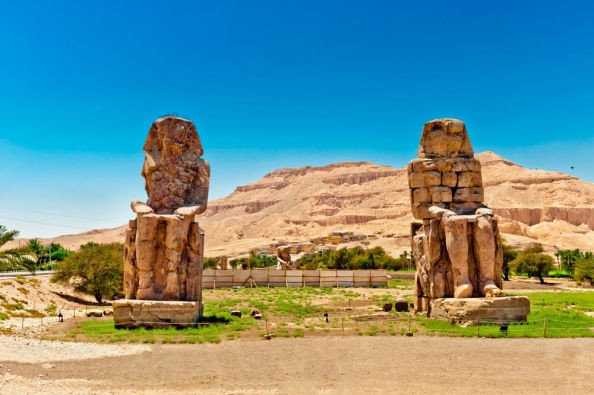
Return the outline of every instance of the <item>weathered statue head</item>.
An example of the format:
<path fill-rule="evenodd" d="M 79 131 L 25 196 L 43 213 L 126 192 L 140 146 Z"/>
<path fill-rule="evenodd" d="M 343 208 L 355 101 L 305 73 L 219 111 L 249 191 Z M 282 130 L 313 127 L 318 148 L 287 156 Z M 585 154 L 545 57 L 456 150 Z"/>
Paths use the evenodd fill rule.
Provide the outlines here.
<path fill-rule="evenodd" d="M 409 163 L 408 171 L 409 185 L 411 192 L 411 206 L 414 217 L 418 219 L 430 219 L 434 215 L 428 210 L 432 207 L 447 209 L 459 214 L 471 214 L 482 205 L 484 197 L 480 162 L 475 158 L 464 123 L 460 120 L 445 118 L 427 122 L 424 126 L 418 152 L 418 158 Z"/>
<path fill-rule="evenodd" d="M 430 121 L 425 124 L 423 130 L 418 153 L 418 158 L 462 157 L 469 158 L 474 155 L 466 129 L 465 125 L 461 120 L 445 118 Z"/>
<path fill-rule="evenodd" d="M 206 209 L 208 197 L 210 170 L 208 163 L 202 158 L 203 148 L 195 127 L 191 121 L 172 116 L 168 116 L 156 120 L 151 126 L 143 148 L 145 158 L 141 175 L 145 178 L 145 188 L 148 195 L 147 205 L 157 213 L 170 213 L 181 207 L 196 207 L 195 214 L 202 212 Z"/>

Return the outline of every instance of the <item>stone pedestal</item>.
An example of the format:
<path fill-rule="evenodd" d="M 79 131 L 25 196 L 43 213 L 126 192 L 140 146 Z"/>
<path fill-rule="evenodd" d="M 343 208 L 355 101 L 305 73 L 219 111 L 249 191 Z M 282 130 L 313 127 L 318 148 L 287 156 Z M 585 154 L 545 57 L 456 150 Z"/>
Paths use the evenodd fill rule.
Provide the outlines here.
<path fill-rule="evenodd" d="M 160 328 L 172 326 L 182 328 L 191 326 L 197 322 L 202 313 L 202 305 L 201 301 L 164 301 L 144 300 L 122 299 L 113 302 L 114 323 L 117 328 L 135 328 L 139 327 L 154 328 Z"/>
<path fill-rule="evenodd" d="M 482 298 L 440 298 L 430 301 L 430 311 L 429 316 L 432 318 L 448 320 L 453 323 L 465 325 L 475 325 L 478 323 L 487 323 L 504 324 L 518 322 L 525 322 L 530 311 L 530 303 L 528 298 L 523 296 L 514 296 L 510 297 Z"/>

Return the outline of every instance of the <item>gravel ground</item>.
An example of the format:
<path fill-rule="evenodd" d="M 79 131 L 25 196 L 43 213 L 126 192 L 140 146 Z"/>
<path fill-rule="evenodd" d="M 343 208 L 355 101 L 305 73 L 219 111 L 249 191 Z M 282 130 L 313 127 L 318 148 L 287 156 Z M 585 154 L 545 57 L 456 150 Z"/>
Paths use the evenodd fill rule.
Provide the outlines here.
<path fill-rule="evenodd" d="M 185 345 L 151 345 L 151 352 L 141 353 L 145 348 L 102 345 L 74 344 L 67 350 L 58 345 L 5 341 L 13 350 L 0 357 L 0 393 L 5 394 L 37 393 L 54 394 L 87 393 L 142 394 L 165 393 L 234 394 L 347 394 L 394 393 L 417 394 L 435 393 L 446 394 L 555 394 L 560 393 L 591 394 L 594 383 L 592 372 L 594 368 L 594 339 L 494 339 L 427 337 L 346 337 L 286 339 L 226 342 L 219 344 Z M 92 359 L 64 360 L 52 353 L 66 354 L 76 352 Z M 28 357 L 13 355 L 18 352 L 37 354 L 37 348 L 41 349 L 40 356 Z M 30 358 L 37 362 L 21 363 L 15 361 Z"/>
<path fill-rule="evenodd" d="M 24 363 L 43 363 L 61 361 L 67 361 L 97 358 L 114 357 L 142 353 L 150 351 L 150 347 L 146 345 L 108 345 L 89 343 L 59 342 L 47 341 L 10 336 L 0 336 L 0 361 Z"/>

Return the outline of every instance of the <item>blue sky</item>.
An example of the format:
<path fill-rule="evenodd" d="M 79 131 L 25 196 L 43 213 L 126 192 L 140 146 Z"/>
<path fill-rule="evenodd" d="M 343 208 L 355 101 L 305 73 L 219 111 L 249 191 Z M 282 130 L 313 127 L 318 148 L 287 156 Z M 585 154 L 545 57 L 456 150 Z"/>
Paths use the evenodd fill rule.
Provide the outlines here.
<path fill-rule="evenodd" d="M 30 1 L 0 3 L 0 145 L 2 192 L 0 199 L 0 223 L 21 231 L 21 236 L 43 237 L 121 225 L 130 218 L 129 200 L 146 198 L 140 172 L 143 158 L 141 149 L 152 120 L 171 113 L 194 120 L 212 167 L 211 198 L 221 197 L 277 168 L 324 164 L 337 161 L 364 160 L 401 167 L 415 156 L 423 122 L 440 117 L 456 117 L 465 121 L 476 152 L 491 150 L 526 167 L 567 172 L 594 183 L 594 130 L 591 119 L 594 108 L 594 3 L 587 1 L 543 2 L 345 1 L 287 1 L 138 2 Z"/>

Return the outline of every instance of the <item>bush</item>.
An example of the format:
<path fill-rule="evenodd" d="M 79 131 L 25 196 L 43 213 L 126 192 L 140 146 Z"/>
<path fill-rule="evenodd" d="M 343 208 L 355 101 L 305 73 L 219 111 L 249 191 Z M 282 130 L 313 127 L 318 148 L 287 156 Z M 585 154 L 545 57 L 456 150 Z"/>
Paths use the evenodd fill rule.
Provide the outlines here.
<path fill-rule="evenodd" d="M 579 258 L 575 261 L 574 278 L 578 284 L 585 282 L 589 282 L 590 285 L 594 285 L 594 256 L 590 255 L 588 256 L 584 256 Z"/>
<path fill-rule="evenodd" d="M 59 263 L 53 276 L 51 281 L 72 285 L 77 290 L 81 292 L 93 295 L 100 304 L 104 297 L 110 296 L 122 291 L 123 285 L 123 245 L 118 243 L 104 244 L 89 243 L 82 246 L 80 250 L 71 254 L 63 261 Z"/>
<path fill-rule="evenodd" d="M 542 247 L 537 246 L 535 247 L 531 247 L 519 253 L 516 258 L 509 263 L 510 267 L 517 273 L 524 273 L 531 277 L 535 277 L 539 278 L 541 284 L 544 284 L 543 276 L 547 274 L 554 269 L 554 259 L 550 256 L 542 253 Z"/>
<path fill-rule="evenodd" d="M 219 258 L 207 257 L 203 259 L 203 268 L 206 269 L 215 269 L 218 267 L 219 263 Z"/>
<path fill-rule="evenodd" d="M 326 250 L 313 254 L 306 255 L 297 260 L 297 264 L 300 269 L 313 270 L 319 269 L 356 270 L 377 269 L 400 270 L 408 266 L 409 261 L 405 255 L 395 258 L 387 254 L 383 248 L 379 247 L 375 247 L 367 250 L 361 247 L 354 247 L 349 249 L 345 247 L 335 251 Z"/>

